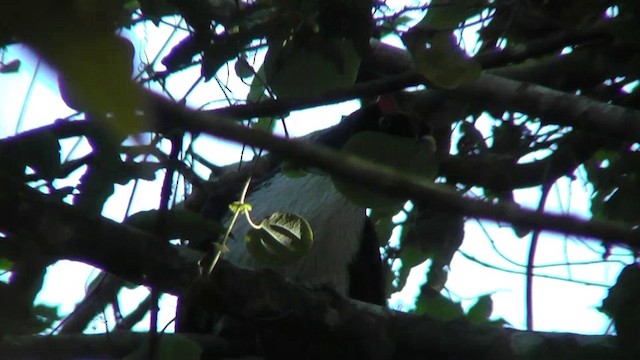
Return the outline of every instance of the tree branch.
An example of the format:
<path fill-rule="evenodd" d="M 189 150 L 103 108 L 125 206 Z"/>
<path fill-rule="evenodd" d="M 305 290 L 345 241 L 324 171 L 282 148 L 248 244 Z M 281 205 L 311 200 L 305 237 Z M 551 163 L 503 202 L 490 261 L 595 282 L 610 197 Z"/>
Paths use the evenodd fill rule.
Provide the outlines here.
<path fill-rule="evenodd" d="M 69 205 L 50 200 L 46 196 L 1 174 L 0 184 L 6 191 L 0 204 L 0 212 L 7 215 L 0 219 L 0 228 L 3 232 L 28 234 L 35 248 L 48 256 L 78 260 L 101 268 L 132 282 L 152 285 L 174 294 L 182 294 L 188 288 L 191 295 L 207 306 L 254 325 L 265 342 L 261 342 L 264 351 L 288 358 L 293 355 L 315 355 L 317 359 L 329 355 L 355 356 L 364 354 L 374 359 L 413 358 L 419 355 L 432 354 L 434 358 L 516 358 L 516 351 L 522 351 L 520 340 L 540 347 L 540 351 L 526 351 L 545 358 L 554 357 L 588 358 L 605 353 L 613 357 L 611 337 L 591 337 L 593 350 L 586 353 L 578 335 L 561 334 L 525 333 L 496 326 L 471 325 L 463 321 L 441 321 L 385 310 L 379 307 L 347 300 L 326 289 L 310 289 L 294 285 L 268 270 L 256 272 L 237 268 L 224 261 L 218 263 L 210 279 L 195 276 L 197 256 L 180 253 L 177 248 L 127 226 L 102 218 L 92 218 Z M 54 337 L 44 338 L 33 337 L 29 346 L 5 338 L 0 345 L 3 354 L 43 354 L 42 346 L 48 341 L 58 341 L 75 355 L 89 350 L 90 343 L 69 344 L 69 337 Z M 384 176 L 383 181 L 394 178 Z M 50 356 L 50 351 L 41 358 Z"/>
<path fill-rule="evenodd" d="M 4 337 L 0 342 L 0 353 L 4 359 L 27 359 L 31 360 L 44 359 L 117 359 L 123 358 L 140 347 L 146 339 L 147 334 L 124 331 L 118 331 L 113 333 L 103 334 L 82 334 L 47 336 L 14 336 Z M 188 338 L 204 348 L 213 349 L 222 356 L 238 356 L 238 351 L 231 351 L 230 345 L 223 339 L 209 335 L 189 335 Z M 163 334 L 160 341 L 176 341 L 185 336 L 181 334 Z"/>
<path fill-rule="evenodd" d="M 423 357 L 427 354 L 434 359 L 515 359 L 522 348 L 513 340 L 521 340 L 537 349 L 527 349 L 527 354 L 539 354 L 537 358 L 597 358 L 596 353 L 615 357 L 619 355 L 611 351 L 614 337 L 587 337 L 597 344 L 590 352 L 586 352 L 578 340 L 581 336 L 570 334 L 552 334 L 525 332 L 488 325 L 474 325 L 462 320 L 442 321 L 385 309 L 372 305 L 348 300 L 328 291 L 295 286 L 269 270 L 256 272 L 223 264 L 214 270 L 214 274 L 211 278 L 198 281 L 191 290 L 199 305 L 215 311 L 221 311 L 256 329 L 262 349 L 269 358 L 347 359 L 352 358 L 375 359 L 413 359 Z M 530 344 L 527 340 L 538 340 Z"/>
<path fill-rule="evenodd" d="M 74 207 L 52 199 L 23 184 L 17 182 L 5 175 L 0 174 L 0 188 L 4 189 L 0 203 L 0 228 L 3 233 L 11 234 L 28 232 L 30 236 L 21 238 L 33 242 L 32 246 L 49 256 L 59 259 L 77 260 L 99 268 L 138 284 L 154 285 L 166 292 L 177 294 L 185 290 L 198 273 L 197 262 L 201 254 L 185 249 L 179 249 L 138 230 L 102 217 L 91 217 Z M 122 255 L 126 248 L 126 256 Z M 178 251 L 183 251 L 181 257 Z"/>
<path fill-rule="evenodd" d="M 545 38 L 537 39 L 521 46 L 507 48 L 484 54 L 479 54 L 475 58 L 481 64 L 484 69 L 500 67 L 524 61 L 528 59 L 548 54 L 559 51 L 568 46 L 582 45 L 586 43 L 606 43 L 613 40 L 613 36 L 602 30 L 602 26 L 591 30 L 576 30 L 572 29 L 562 32 L 554 34 Z"/>
<path fill-rule="evenodd" d="M 423 357 L 428 353 L 430 359 L 519 359 L 523 353 L 531 354 L 528 359 L 570 358 L 575 359 L 622 358 L 615 348 L 615 338 L 611 336 L 597 336 L 556 333 L 524 332 L 493 325 L 470 324 L 464 320 L 444 321 L 403 313 L 345 299 L 326 289 L 313 289 L 294 285 L 268 270 L 256 272 L 236 268 L 222 261 L 215 269 L 212 277 L 196 281 L 189 292 L 199 304 L 231 316 L 242 324 L 249 325 L 255 332 L 252 336 L 255 348 L 244 341 L 226 343 L 217 337 L 187 335 L 208 351 L 218 356 L 256 353 L 270 358 L 341 359 L 359 358 L 383 360 L 390 359 L 413 359 Z M 37 336 L 9 337 L 0 342 L 0 353 L 13 358 L 49 358 L 53 355 L 68 358 L 112 356 L 119 357 L 132 351 L 145 341 L 144 334 L 116 332 L 111 334 L 43 337 Z M 172 339 L 179 335 L 163 334 L 164 339 Z M 241 344 L 242 348 L 234 348 L 229 344 Z"/>
<path fill-rule="evenodd" d="M 103 273 L 99 276 L 105 276 L 96 287 L 91 290 L 76 307 L 70 315 L 65 318 L 59 326 L 58 334 L 65 334 L 82 333 L 95 317 L 104 310 L 105 306 L 110 303 L 115 298 L 122 287 L 123 283 L 122 279 L 112 275 Z"/>
<path fill-rule="evenodd" d="M 440 174 L 446 177 L 451 182 L 477 186 L 490 189 L 495 192 L 537 186 L 549 179 L 556 179 L 571 173 L 581 164 L 590 159 L 593 155 L 603 144 L 603 138 L 595 134 L 580 132 L 574 132 L 565 136 L 558 144 L 558 148 L 550 155 L 543 159 L 521 164 L 514 163 L 513 158 L 506 158 L 492 154 L 483 154 L 476 156 L 449 156 L 440 163 Z"/>
<path fill-rule="evenodd" d="M 640 141 L 640 112 L 593 100 L 586 97 L 562 92 L 538 85 L 511 80 L 484 72 L 479 79 L 449 91 L 437 91 L 452 97 L 475 103 L 492 104 L 492 108 L 499 108 L 505 111 L 520 111 L 532 118 L 541 118 L 542 123 L 569 126 L 603 135 L 607 135 L 623 140 Z M 355 85 L 351 88 L 330 92 L 324 95 L 302 99 L 286 99 L 274 101 L 267 101 L 256 104 L 231 106 L 226 108 L 206 111 L 207 115 L 237 118 L 250 118 L 262 116 L 274 116 L 290 111 L 352 99 L 357 97 L 376 95 L 383 93 L 396 91 L 426 82 L 423 76 L 415 72 L 406 72 L 383 79 Z"/>
<path fill-rule="evenodd" d="M 490 103 L 501 107 L 506 111 L 518 111 L 526 114 L 531 118 L 539 117 L 543 123 L 571 127 L 613 137 L 621 140 L 640 141 L 640 112 L 614 105 L 608 104 L 577 95 L 569 94 L 541 86 L 529 83 L 524 83 L 485 73 L 476 81 L 462 86 L 456 90 L 449 92 L 450 95 L 469 101 Z"/>
<path fill-rule="evenodd" d="M 606 242 L 625 243 L 635 247 L 640 246 L 640 233 L 633 229 L 609 222 L 597 220 L 586 221 L 572 216 L 562 216 L 543 214 L 538 214 L 534 211 L 520 209 L 514 206 L 491 204 L 487 201 L 465 198 L 446 188 L 430 183 L 425 183 L 422 179 L 398 174 L 387 168 L 355 157 L 333 151 L 324 147 L 312 145 L 299 140 L 288 140 L 274 136 L 264 131 L 244 127 L 178 106 L 155 95 L 151 95 L 150 99 L 156 114 L 164 116 L 159 121 L 176 124 L 197 132 L 203 132 L 226 139 L 266 149 L 278 156 L 306 166 L 315 166 L 330 173 L 348 178 L 390 195 L 429 203 L 470 216 L 491 220 L 508 222 L 520 226 L 600 239 Z"/>

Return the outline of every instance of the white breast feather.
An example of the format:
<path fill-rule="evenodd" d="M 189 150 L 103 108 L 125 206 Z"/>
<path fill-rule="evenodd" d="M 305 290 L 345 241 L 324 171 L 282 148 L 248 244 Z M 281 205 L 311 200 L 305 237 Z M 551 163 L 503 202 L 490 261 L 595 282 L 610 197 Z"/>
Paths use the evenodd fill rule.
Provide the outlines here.
<path fill-rule="evenodd" d="M 295 265 L 274 269 L 293 280 L 317 285 L 330 283 L 340 294 L 347 295 L 348 285 L 348 266 L 358 249 L 361 240 L 365 217 L 365 209 L 354 205 L 336 191 L 329 177 L 310 174 L 300 178 L 289 178 L 279 173 L 266 184 L 248 196 L 247 201 L 254 207 L 251 216 L 253 221 L 258 222 L 271 213 L 278 211 L 293 213 L 304 217 L 311 225 L 314 235 L 314 241 L 309 253 Z M 229 239 L 228 246 L 230 250 L 224 257 L 238 266 L 254 269 L 259 267 L 247 251 L 244 241 L 246 233 L 250 228 L 244 216 L 239 218 L 233 230 L 234 239 Z"/>

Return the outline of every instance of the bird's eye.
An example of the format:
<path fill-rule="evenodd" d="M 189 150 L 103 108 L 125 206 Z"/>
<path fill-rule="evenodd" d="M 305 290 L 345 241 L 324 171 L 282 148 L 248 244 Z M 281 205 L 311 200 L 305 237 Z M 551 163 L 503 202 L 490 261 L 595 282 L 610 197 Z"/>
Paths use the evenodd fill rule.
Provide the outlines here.
<path fill-rule="evenodd" d="M 391 128 L 391 119 L 387 116 L 381 116 L 378 120 L 378 127 L 382 130 L 387 130 Z"/>

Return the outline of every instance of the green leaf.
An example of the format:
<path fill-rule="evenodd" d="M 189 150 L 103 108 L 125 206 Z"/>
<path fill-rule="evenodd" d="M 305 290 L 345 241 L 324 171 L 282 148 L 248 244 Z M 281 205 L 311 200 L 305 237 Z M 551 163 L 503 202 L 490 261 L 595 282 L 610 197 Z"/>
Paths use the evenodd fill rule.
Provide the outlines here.
<path fill-rule="evenodd" d="M 295 164 L 291 162 L 287 161 L 283 161 L 281 164 L 281 173 L 290 178 L 299 178 L 307 176 L 310 173 L 307 171 L 302 167 L 298 166 Z"/>
<path fill-rule="evenodd" d="M 237 201 L 235 201 L 230 204 L 229 205 L 230 210 L 234 213 L 241 213 L 246 211 L 250 211 L 253 209 L 252 208 L 251 204 Z"/>
<path fill-rule="evenodd" d="M 432 256 L 431 252 L 422 250 L 418 247 L 411 244 L 401 244 L 403 245 L 400 252 L 400 257 L 402 261 L 402 267 L 409 270 L 417 265 L 421 264 Z M 403 227 L 403 233 L 406 231 Z"/>
<path fill-rule="evenodd" d="M 343 151 L 392 168 L 394 171 L 427 179 L 432 181 L 437 171 L 437 164 L 431 148 L 412 139 L 377 132 L 365 131 L 352 136 L 342 149 Z M 400 211 L 407 199 L 392 197 L 374 192 L 365 186 L 354 183 L 348 179 L 333 176 L 332 179 L 335 186 L 344 196 L 356 204 L 364 207 L 381 210 L 391 214 Z"/>
<path fill-rule="evenodd" d="M 585 165 L 589 181 L 593 184 L 594 193 L 591 199 L 591 211 L 594 218 L 626 222 L 635 225 L 640 224 L 640 203 L 634 200 L 640 195 L 640 174 L 638 170 L 640 166 L 640 153 L 636 151 L 617 152 L 605 151 L 600 151 L 589 161 Z M 608 166 L 603 168 L 602 164 L 606 159 Z"/>
<path fill-rule="evenodd" d="M 449 264 L 454 254 L 460 246 L 464 238 L 464 218 L 462 214 L 435 208 L 432 206 L 417 203 L 409 214 L 405 226 L 402 236 L 401 241 L 402 246 L 414 246 L 418 247 L 425 253 L 432 255 L 438 263 L 438 266 L 443 267 Z"/>
<path fill-rule="evenodd" d="M 611 317 L 614 323 L 620 346 L 625 352 L 629 354 L 629 358 L 638 358 L 640 355 L 640 344 L 637 342 L 640 337 L 640 329 L 638 325 L 640 322 L 640 266 L 637 262 L 625 267 L 621 272 L 616 283 L 609 291 L 608 295 L 603 301 L 600 311 Z"/>
<path fill-rule="evenodd" d="M 248 95 L 247 96 L 247 102 L 252 103 L 263 101 L 265 99 L 266 83 L 266 78 L 265 74 L 264 65 L 262 65 L 257 72 L 251 83 Z"/>
<path fill-rule="evenodd" d="M 60 71 L 58 82 L 59 89 L 63 99 L 68 106 L 79 111 L 89 111 L 101 114 L 108 113 L 114 113 L 120 115 L 104 121 L 115 133 L 125 135 L 139 132 L 142 128 L 142 122 L 133 115 L 139 107 L 141 95 L 131 79 L 133 68 L 134 47 L 129 40 L 109 34 L 101 35 L 88 33 L 86 34 L 60 34 L 58 39 L 63 45 L 48 49 L 48 57 L 54 61 Z"/>
<path fill-rule="evenodd" d="M 445 89 L 454 89 L 465 83 L 478 79 L 482 70 L 480 64 L 468 56 L 458 45 L 454 36 L 449 33 L 438 33 L 428 41 L 430 45 L 428 47 L 424 46 L 426 39 L 417 40 L 420 43 L 411 49 L 418 71 L 436 85 Z"/>
<path fill-rule="evenodd" d="M 3 257 L 0 257 L 0 270 L 3 271 L 9 271 L 13 268 L 14 264 L 13 261 Z"/>
<path fill-rule="evenodd" d="M 313 242 L 313 233 L 310 224 L 303 218 L 295 214 L 280 212 L 276 212 L 264 219 L 260 224 L 260 229 L 252 229 L 247 233 L 246 244 L 249 251 L 254 258 L 259 262 L 266 265 L 277 266 L 284 266 L 293 264 L 301 258 L 307 255 Z"/>
<path fill-rule="evenodd" d="M 234 66 L 234 70 L 237 76 L 242 79 L 246 79 L 251 77 L 255 75 L 255 71 L 252 66 L 248 63 L 245 57 L 239 57 L 236 61 L 235 65 Z"/>
<path fill-rule="evenodd" d="M 609 291 L 607 297 L 603 300 L 602 305 L 599 310 L 615 320 L 616 318 L 635 311 L 640 305 L 640 266 L 637 264 L 631 264 L 623 268 L 619 275 L 616 283 Z"/>
<path fill-rule="evenodd" d="M 409 273 L 412 267 L 422 263 L 428 259 L 432 259 L 427 274 L 427 285 L 431 288 L 439 291 L 444 287 L 449 273 L 446 268 L 450 263 L 453 256 L 460 246 L 464 238 L 464 218 L 461 214 L 433 207 L 420 202 L 414 202 L 414 206 L 408 214 L 403 226 L 400 238 L 400 257 L 402 261 L 402 267 L 400 271 L 400 280 L 403 281 Z"/>
<path fill-rule="evenodd" d="M 428 11 L 421 21 L 416 26 L 430 30 L 452 30 L 458 27 L 464 21 L 468 18 L 478 13 L 484 9 L 486 4 L 482 1 L 478 0 L 434 0 L 430 2 Z"/>
<path fill-rule="evenodd" d="M 486 295 L 479 297 L 475 304 L 470 308 L 466 316 L 469 321 L 474 323 L 487 322 L 489 319 L 493 310 L 493 303 L 490 295 Z"/>
<path fill-rule="evenodd" d="M 513 195 L 513 191 L 503 191 L 496 193 L 494 198 L 498 200 L 498 203 L 506 205 L 510 207 L 520 209 L 521 205 L 516 202 Z M 531 233 L 532 229 L 528 227 L 523 226 L 516 223 L 511 223 L 510 225 L 512 228 L 515 235 L 521 239 L 527 236 Z"/>
<path fill-rule="evenodd" d="M 449 272 L 442 263 L 443 263 L 442 259 L 436 254 L 431 257 L 431 262 L 429 266 L 428 270 L 426 274 L 426 281 L 425 285 L 437 291 L 442 291 L 445 287 L 446 283 L 448 279 Z"/>
<path fill-rule="evenodd" d="M 267 89 L 266 86 L 266 78 L 263 64 L 257 72 L 251 83 L 249 92 L 247 96 L 247 103 L 255 103 L 263 101 L 268 98 L 265 93 Z M 277 120 L 276 117 L 269 116 L 267 117 L 261 117 L 256 121 L 250 123 L 252 128 L 262 129 L 266 131 L 272 132 Z M 286 117 L 287 115 L 283 113 L 282 117 Z"/>
<path fill-rule="evenodd" d="M 385 246 L 388 242 L 396 225 L 392 219 L 397 213 L 395 212 L 389 212 L 378 208 L 379 209 L 372 209 L 370 216 L 370 218 L 373 223 L 375 227 L 376 234 L 378 237 L 380 247 L 381 246 Z"/>
<path fill-rule="evenodd" d="M 265 72 L 268 83 L 275 94 L 279 97 L 306 97 L 320 95 L 332 89 L 354 85 L 360 63 L 360 59 L 350 41 L 343 39 L 326 39 L 318 35 L 311 40 L 303 42 L 299 41 L 288 41 L 285 46 L 275 45 L 270 46 L 265 59 Z"/>
<path fill-rule="evenodd" d="M 402 289 L 406 283 L 409 275 L 412 268 L 422 263 L 431 257 L 433 255 L 431 253 L 425 252 L 416 246 L 402 244 L 401 247 L 399 256 L 402 264 L 397 278 L 398 282 L 397 289 Z M 406 229 L 403 225 L 401 236 L 405 234 Z"/>
<path fill-rule="evenodd" d="M 514 224 L 512 224 L 512 226 L 514 233 L 518 238 L 522 239 L 530 234 L 532 230 L 531 229 L 530 227 L 524 227 L 520 225 Z"/>
<path fill-rule="evenodd" d="M 261 117 L 256 121 L 252 121 L 250 124 L 251 128 L 256 129 L 260 129 L 268 132 L 272 132 L 275 126 L 276 122 L 276 118 L 274 117 Z"/>
<path fill-rule="evenodd" d="M 419 315 L 427 315 L 433 318 L 447 321 L 459 319 L 464 317 L 464 311 L 459 303 L 445 297 L 441 294 L 437 293 L 433 294 L 433 290 L 427 289 L 423 286 L 421 293 L 416 302 L 415 313 Z"/>
<path fill-rule="evenodd" d="M 622 176 L 617 180 L 619 181 L 618 188 L 614 190 L 612 194 L 601 194 L 605 195 L 600 202 L 596 199 L 592 199 L 592 209 L 600 216 L 606 219 L 624 222 L 637 225 L 640 221 L 640 203 L 636 200 L 640 198 L 640 176 L 634 174 L 631 176 Z"/>

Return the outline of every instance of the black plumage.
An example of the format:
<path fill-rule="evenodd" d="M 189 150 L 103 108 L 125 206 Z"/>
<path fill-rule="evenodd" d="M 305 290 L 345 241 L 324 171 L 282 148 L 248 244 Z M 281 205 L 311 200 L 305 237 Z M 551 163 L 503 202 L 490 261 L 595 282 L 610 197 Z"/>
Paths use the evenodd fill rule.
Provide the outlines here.
<path fill-rule="evenodd" d="M 283 211 L 300 215 L 310 223 L 314 233 L 314 242 L 308 254 L 294 265 L 274 268 L 277 272 L 294 281 L 317 286 L 328 285 L 344 296 L 379 305 L 386 305 L 384 272 L 380 257 L 379 242 L 372 223 L 366 216 L 365 209 L 350 202 L 336 190 L 329 176 L 312 171 L 304 177 L 288 177 L 281 172 L 276 162 L 272 161 L 273 165 L 262 171 L 262 176 L 255 177 L 246 200 L 252 205 L 252 217 L 256 222 L 276 211 Z M 329 129 L 314 133 L 307 137 L 311 141 L 337 149 L 341 148 L 351 136 L 361 131 L 382 131 L 396 136 L 417 137 L 416 125 L 409 116 L 396 112 L 384 102 L 375 102 L 349 115 L 339 124 Z M 238 199 L 243 183 L 239 181 L 216 189 L 215 194 L 203 205 L 203 215 L 228 222 L 230 215 L 227 204 Z M 242 216 L 233 228 L 233 237 L 228 240 L 229 252 L 222 256 L 239 267 L 254 269 L 263 267 L 248 254 L 243 238 L 250 227 Z M 176 328 L 180 331 L 201 332 L 207 329 L 197 329 L 190 325 L 184 311 L 179 311 Z M 205 251 L 211 250 L 211 238 L 191 245 Z M 202 327 L 202 319 L 198 316 L 197 323 Z"/>

